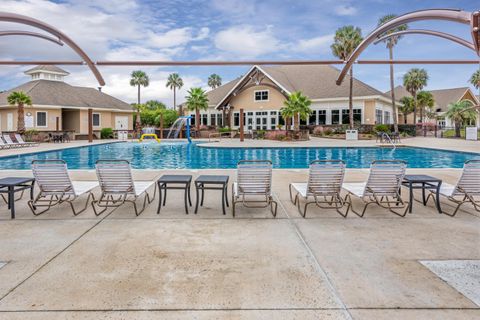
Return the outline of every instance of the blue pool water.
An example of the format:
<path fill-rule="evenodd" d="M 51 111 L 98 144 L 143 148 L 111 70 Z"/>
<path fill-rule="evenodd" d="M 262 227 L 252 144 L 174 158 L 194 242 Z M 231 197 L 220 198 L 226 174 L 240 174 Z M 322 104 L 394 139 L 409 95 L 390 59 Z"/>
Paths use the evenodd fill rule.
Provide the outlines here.
<path fill-rule="evenodd" d="M 363 147 L 347 148 L 342 147 L 334 148 L 330 147 L 314 148 L 220 148 L 200 147 L 196 144 L 163 142 L 159 144 L 155 143 L 132 143 L 125 142 L 74 148 L 0 158 L 0 169 L 30 169 L 32 160 L 39 159 L 62 159 L 66 161 L 70 169 L 93 169 L 97 159 L 128 159 L 134 169 L 163 169 L 180 168 L 195 169 L 218 168 L 235 168 L 238 161 L 244 159 L 268 159 L 272 161 L 275 168 L 307 168 L 310 161 L 318 159 L 343 159 L 349 168 L 368 168 L 372 161 L 378 159 L 401 159 L 407 161 L 410 168 L 461 168 L 466 160 L 473 159 L 480 159 L 480 154 L 447 151 L 418 148 L 398 148 L 394 150 L 390 148 Z"/>

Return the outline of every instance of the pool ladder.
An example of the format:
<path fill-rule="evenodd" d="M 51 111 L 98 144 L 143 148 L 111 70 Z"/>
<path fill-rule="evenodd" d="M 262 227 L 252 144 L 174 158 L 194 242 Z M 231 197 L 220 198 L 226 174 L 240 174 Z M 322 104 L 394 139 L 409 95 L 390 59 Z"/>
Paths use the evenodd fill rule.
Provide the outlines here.
<path fill-rule="evenodd" d="M 394 143 L 391 139 L 389 135 L 385 132 L 383 132 L 382 135 L 382 137 L 386 139 L 393 147 L 394 151 L 396 149 L 396 145 Z"/>

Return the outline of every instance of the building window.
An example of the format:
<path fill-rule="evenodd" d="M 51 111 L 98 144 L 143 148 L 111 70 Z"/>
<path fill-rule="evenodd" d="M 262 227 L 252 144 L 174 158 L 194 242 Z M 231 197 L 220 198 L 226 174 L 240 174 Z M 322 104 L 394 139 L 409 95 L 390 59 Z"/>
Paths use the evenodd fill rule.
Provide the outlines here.
<path fill-rule="evenodd" d="M 318 125 L 325 125 L 326 123 L 326 110 L 317 110 L 318 114 Z"/>
<path fill-rule="evenodd" d="M 210 125 L 212 126 L 216 126 L 216 114 L 211 114 L 210 117 Z"/>
<path fill-rule="evenodd" d="M 100 114 L 98 113 L 93 113 L 92 116 L 92 125 L 95 127 L 99 127 L 100 125 Z"/>
<path fill-rule="evenodd" d="M 384 123 L 386 124 L 390 124 L 390 112 L 388 111 L 384 111 Z"/>
<path fill-rule="evenodd" d="M 332 124 L 340 124 L 340 110 L 332 110 Z"/>
<path fill-rule="evenodd" d="M 362 122 L 362 109 L 353 109 L 353 119 L 355 124 L 361 124 Z"/>
<path fill-rule="evenodd" d="M 47 127 L 47 112 L 43 112 L 39 111 L 36 114 L 36 127 Z"/>
<path fill-rule="evenodd" d="M 309 117 L 309 125 L 316 125 L 316 122 L 318 110 L 313 110 Z"/>
<path fill-rule="evenodd" d="M 239 112 L 234 112 L 234 126 L 236 127 L 240 126 L 240 117 Z"/>
<path fill-rule="evenodd" d="M 277 112 L 275 111 L 271 111 L 270 114 L 270 123 L 271 127 L 270 125 L 271 130 L 274 130 L 276 128 L 277 120 Z"/>
<path fill-rule="evenodd" d="M 349 113 L 350 115 L 349 109 L 343 109 L 342 112 L 342 124 L 349 124 Z"/>
<path fill-rule="evenodd" d="M 221 127 L 222 125 L 223 127 L 223 115 L 221 114 L 217 114 L 217 125 Z"/>
<path fill-rule="evenodd" d="M 195 114 L 191 114 L 190 117 L 191 117 L 190 124 L 193 126 L 195 126 L 196 116 Z"/>
<path fill-rule="evenodd" d="M 375 123 L 378 124 L 382 124 L 383 122 L 383 115 L 382 110 L 376 109 L 375 112 Z"/>
<path fill-rule="evenodd" d="M 255 96 L 255 101 L 268 101 L 269 99 L 269 91 L 267 90 L 262 90 L 260 91 L 256 91 L 254 92 Z"/>
<path fill-rule="evenodd" d="M 208 126 L 208 114 L 201 114 L 201 124 L 206 126 L 207 124 Z"/>

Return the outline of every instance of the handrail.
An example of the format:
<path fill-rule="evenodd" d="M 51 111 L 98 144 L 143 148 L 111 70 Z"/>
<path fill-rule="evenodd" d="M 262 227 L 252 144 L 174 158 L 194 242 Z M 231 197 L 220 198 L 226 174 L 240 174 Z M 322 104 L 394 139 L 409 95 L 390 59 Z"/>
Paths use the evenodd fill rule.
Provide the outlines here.
<path fill-rule="evenodd" d="M 386 137 L 387 139 L 393 147 L 393 149 L 396 149 L 396 145 L 394 143 L 391 139 L 389 135 L 385 132 L 382 132 L 382 137 Z"/>

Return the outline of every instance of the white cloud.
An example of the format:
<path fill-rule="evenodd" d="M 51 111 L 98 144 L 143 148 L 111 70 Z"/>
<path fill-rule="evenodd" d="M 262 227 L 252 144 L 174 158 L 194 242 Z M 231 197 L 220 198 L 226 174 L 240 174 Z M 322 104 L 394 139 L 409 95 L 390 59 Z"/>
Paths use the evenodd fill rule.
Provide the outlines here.
<path fill-rule="evenodd" d="M 334 12 L 338 15 L 343 16 L 351 16 L 356 15 L 357 11 L 358 10 L 354 7 L 350 5 L 339 5 L 334 8 Z"/>
<path fill-rule="evenodd" d="M 308 39 L 304 39 L 300 40 L 293 50 L 309 53 L 317 53 L 322 52 L 322 53 L 326 52 L 330 50 L 330 44 L 332 43 L 334 35 L 331 34 Z"/>
<path fill-rule="evenodd" d="M 214 39 L 214 43 L 217 48 L 238 58 L 252 58 L 266 54 L 275 52 L 281 49 L 283 46 L 277 38 L 272 34 L 270 26 L 263 30 L 256 29 L 251 26 L 246 25 L 244 26 L 235 26 L 221 31 L 217 33 Z"/>

